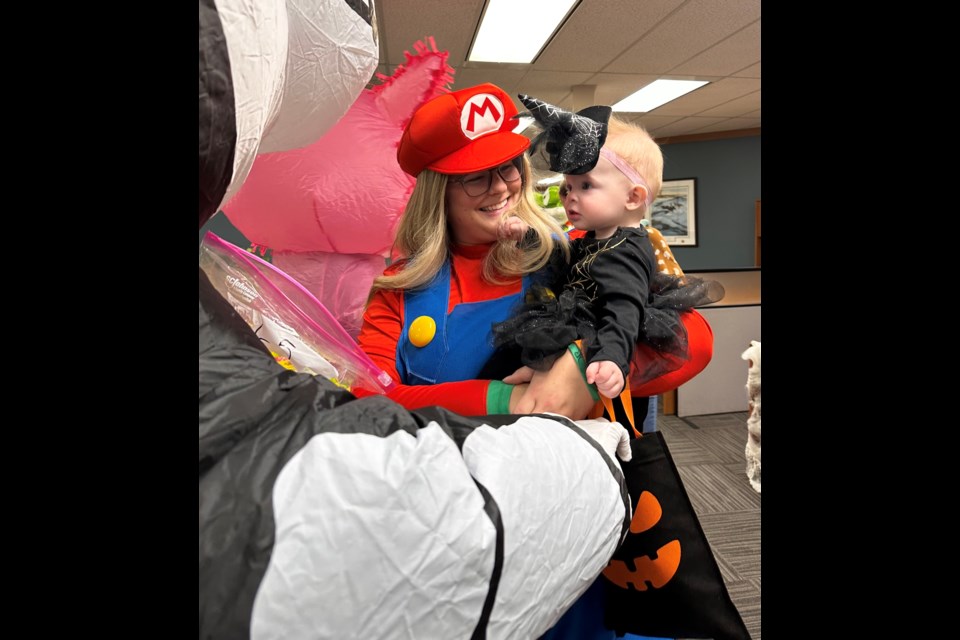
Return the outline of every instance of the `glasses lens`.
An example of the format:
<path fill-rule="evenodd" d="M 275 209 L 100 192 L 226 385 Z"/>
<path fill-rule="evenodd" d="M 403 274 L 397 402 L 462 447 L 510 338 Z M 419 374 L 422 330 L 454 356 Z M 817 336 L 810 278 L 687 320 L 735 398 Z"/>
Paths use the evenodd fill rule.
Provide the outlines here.
<path fill-rule="evenodd" d="M 467 195 L 474 197 L 484 195 L 490 189 L 493 171 L 497 171 L 501 179 L 505 182 L 513 182 L 520 178 L 519 158 L 497 168 L 474 174 L 470 174 L 457 181 L 462 185 Z"/>
<path fill-rule="evenodd" d="M 460 181 L 467 195 L 472 196 L 478 196 L 482 195 L 488 191 L 491 183 L 491 176 L 489 171 L 477 174 L 473 174 L 466 176 Z"/>
<path fill-rule="evenodd" d="M 506 182 L 512 182 L 516 180 L 520 177 L 520 169 L 512 162 L 501 166 L 497 170 L 501 178 Z"/>

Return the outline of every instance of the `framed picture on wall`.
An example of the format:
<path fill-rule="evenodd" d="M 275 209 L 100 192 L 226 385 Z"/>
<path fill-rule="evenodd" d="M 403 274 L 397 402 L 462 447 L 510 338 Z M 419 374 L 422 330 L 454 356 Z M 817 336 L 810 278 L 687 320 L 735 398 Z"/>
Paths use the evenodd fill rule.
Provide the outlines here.
<path fill-rule="evenodd" d="M 648 211 L 646 217 L 657 230 L 662 234 L 669 245 L 697 247 L 696 220 L 696 178 L 674 180 L 664 180 L 659 194 Z"/>

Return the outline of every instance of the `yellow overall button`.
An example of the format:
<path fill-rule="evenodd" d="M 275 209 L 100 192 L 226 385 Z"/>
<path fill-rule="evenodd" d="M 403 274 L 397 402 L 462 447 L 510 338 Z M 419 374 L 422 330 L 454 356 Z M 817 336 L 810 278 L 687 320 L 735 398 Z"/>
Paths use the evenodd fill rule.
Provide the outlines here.
<path fill-rule="evenodd" d="M 436 324 L 432 317 L 426 316 L 420 316 L 411 323 L 408 333 L 408 336 L 412 344 L 418 347 L 423 347 L 430 343 L 436 334 Z"/>

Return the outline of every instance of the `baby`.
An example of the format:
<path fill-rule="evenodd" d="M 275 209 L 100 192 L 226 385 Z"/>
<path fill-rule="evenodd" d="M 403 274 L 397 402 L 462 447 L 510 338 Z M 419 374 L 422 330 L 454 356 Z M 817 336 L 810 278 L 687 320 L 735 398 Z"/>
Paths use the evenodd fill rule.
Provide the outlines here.
<path fill-rule="evenodd" d="M 530 149 L 544 151 L 551 171 L 563 174 L 564 182 L 559 191 L 569 224 L 586 234 L 571 242 L 571 259 L 548 286 L 527 291 L 524 302 L 510 318 L 493 326 L 494 344 L 500 350 L 520 349 L 521 368 L 503 380 L 514 384 L 530 380 L 536 371 L 543 371 L 569 349 L 582 368 L 586 382 L 608 399 L 623 394 L 628 382 L 640 384 L 680 367 L 689 359 L 685 331 L 679 312 L 723 298 L 722 286 L 661 272 L 655 250 L 643 221 L 662 184 L 663 154 L 645 128 L 614 116 L 610 106 L 594 105 L 575 114 L 521 93 L 519 97 L 543 131 L 531 143 Z M 499 238 L 522 242 L 526 229 L 522 221 L 509 217 L 501 221 Z M 641 346 L 646 347 L 635 367 L 636 375 L 630 376 L 634 355 Z"/>

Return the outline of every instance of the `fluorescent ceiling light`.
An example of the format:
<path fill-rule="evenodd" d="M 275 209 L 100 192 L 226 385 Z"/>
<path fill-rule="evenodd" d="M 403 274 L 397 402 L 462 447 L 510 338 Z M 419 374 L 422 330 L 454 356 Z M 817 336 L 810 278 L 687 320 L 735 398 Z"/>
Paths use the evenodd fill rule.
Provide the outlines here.
<path fill-rule="evenodd" d="M 614 112 L 649 112 L 708 83 L 707 81 L 674 80 L 659 79 L 646 86 L 612 106 Z"/>
<path fill-rule="evenodd" d="M 531 63 L 577 0 L 488 0 L 484 16 L 467 60 L 476 62 Z"/>

